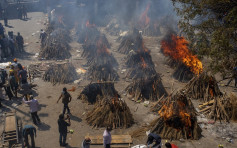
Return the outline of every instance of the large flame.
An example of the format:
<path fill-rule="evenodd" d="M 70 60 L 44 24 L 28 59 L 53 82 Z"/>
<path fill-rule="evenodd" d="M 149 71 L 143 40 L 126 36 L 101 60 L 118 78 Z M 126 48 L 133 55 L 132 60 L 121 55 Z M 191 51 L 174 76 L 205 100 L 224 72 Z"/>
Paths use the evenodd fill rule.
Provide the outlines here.
<path fill-rule="evenodd" d="M 145 10 L 140 17 L 139 21 L 139 25 L 143 28 L 147 26 L 148 24 L 149 26 L 150 21 L 150 17 L 149 19 L 148 14 L 150 8 L 150 4 L 148 4 Z"/>
<path fill-rule="evenodd" d="M 193 126 L 191 124 L 191 119 L 190 115 L 185 109 L 185 104 L 183 102 L 179 101 L 177 101 L 177 105 L 172 102 L 168 105 L 163 105 L 161 109 L 158 112 L 160 116 L 160 117 L 164 118 L 165 121 L 169 120 L 170 118 L 171 120 L 171 117 L 177 116 L 182 120 L 180 120 L 184 126 L 189 127 Z"/>
<path fill-rule="evenodd" d="M 173 34 L 171 37 L 171 41 L 169 41 L 165 40 L 161 41 L 161 48 L 165 55 L 168 56 L 172 57 L 175 60 L 180 61 L 188 67 L 190 68 L 190 69 L 194 74 L 198 75 L 202 72 L 203 68 L 202 62 L 198 59 L 196 55 L 192 55 L 192 54 L 189 50 L 187 44 L 188 46 L 188 42 L 184 37 L 180 37 Z"/>

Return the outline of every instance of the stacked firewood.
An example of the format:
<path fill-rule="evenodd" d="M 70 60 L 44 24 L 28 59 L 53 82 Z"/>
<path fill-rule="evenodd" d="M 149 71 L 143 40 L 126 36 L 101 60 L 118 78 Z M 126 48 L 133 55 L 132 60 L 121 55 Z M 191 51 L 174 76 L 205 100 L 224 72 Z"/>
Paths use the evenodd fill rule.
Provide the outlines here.
<path fill-rule="evenodd" d="M 142 46 L 141 44 L 143 44 L 142 40 L 144 39 L 142 37 L 138 30 L 134 28 L 132 32 L 131 30 L 126 36 L 122 37 L 120 45 L 118 49 L 118 52 L 125 54 L 127 54 L 132 50 L 137 51 L 135 50 L 139 50 Z"/>
<path fill-rule="evenodd" d="M 155 101 L 157 100 L 163 96 L 167 96 L 167 93 L 162 83 L 161 84 L 161 79 L 159 75 L 155 75 L 149 79 L 139 79 L 134 81 L 134 82 L 127 86 L 127 87 L 125 90 L 132 96 L 133 96 L 135 101 L 140 100 L 148 100 Z"/>
<path fill-rule="evenodd" d="M 91 104 L 93 104 L 97 102 L 98 101 L 98 97 L 102 97 L 111 96 L 111 97 L 115 96 L 119 98 L 120 98 L 120 96 L 116 90 L 114 86 L 114 83 L 106 82 L 100 82 L 98 83 L 93 83 L 86 86 L 82 91 L 78 97 L 78 99 L 80 99 Z"/>
<path fill-rule="evenodd" d="M 221 96 L 217 97 L 216 97 L 212 100 L 205 102 L 200 105 L 199 106 L 200 111 L 199 112 L 204 114 L 209 118 L 215 120 L 215 121 L 218 120 L 222 121 L 223 120 L 227 122 L 229 122 L 232 118 L 232 120 L 236 120 L 237 118 L 237 113 L 236 109 L 237 105 L 237 97 L 234 95 L 232 93 L 230 97 L 226 95 Z"/>
<path fill-rule="evenodd" d="M 118 128 L 119 127 L 123 128 L 127 128 L 131 126 L 134 122 L 131 112 L 127 105 L 123 100 L 116 98 L 106 97 L 108 98 L 104 98 L 96 103 L 94 109 L 90 112 L 87 115 L 86 120 L 89 124 L 90 125 L 94 127 L 103 127 L 110 126 L 114 128 Z"/>
<path fill-rule="evenodd" d="M 99 35 L 100 35 L 100 34 L 99 30 L 95 27 L 86 27 L 86 25 L 83 29 L 79 28 L 81 29 L 77 31 L 78 37 L 78 41 L 79 43 L 83 43 L 87 42 L 88 44 L 93 43 L 94 40 L 95 42 L 95 38 Z"/>
<path fill-rule="evenodd" d="M 160 116 L 159 118 L 152 122 L 156 124 L 151 128 L 151 132 L 159 134 L 162 138 L 171 139 L 193 139 L 198 140 L 201 136 L 201 131 L 202 131 L 197 122 L 196 113 L 195 109 L 190 99 L 188 99 L 186 95 L 180 92 L 179 92 L 172 96 L 171 95 L 167 98 L 162 101 L 160 110 L 158 112 Z"/>
<path fill-rule="evenodd" d="M 78 78 L 77 73 L 74 66 L 73 65 L 69 63 L 64 63 L 66 64 L 54 64 L 49 67 L 45 72 L 43 76 L 43 80 L 46 81 L 50 82 L 54 85 L 59 84 L 64 84 L 71 83 Z"/>
<path fill-rule="evenodd" d="M 39 58 L 49 60 L 62 60 L 70 58 L 71 56 L 70 52 L 69 52 L 71 48 L 69 44 L 71 40 L 70 36 L 70 32 L 64 29 L 60 28 L 48 27 L 47 34 L 47 36 L 43 43 L 41 45 L 41 50 L 39 56 Z M 54 29 L 56 30 L 51 30 Z"/>
<path fill-rule="evenodd" d="M 199 99 L 202 101 L 207 102 L 213 99 L 222 95 L 222 94 L 217 83 L 216 79 L 212 76 L 208 75 L 208 74 L 204 72 L 198 76 L 194 77 L 185 87 L 183 90 L 190 98 L 195 99 Z"/>

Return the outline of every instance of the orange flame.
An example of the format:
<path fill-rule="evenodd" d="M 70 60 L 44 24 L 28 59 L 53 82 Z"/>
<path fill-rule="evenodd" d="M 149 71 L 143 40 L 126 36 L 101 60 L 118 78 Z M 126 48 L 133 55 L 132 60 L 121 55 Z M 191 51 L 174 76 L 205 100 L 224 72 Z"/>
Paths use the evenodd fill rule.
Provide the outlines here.
<path fill-rule="evenodd" d="M 139 22 L 140 26 L 144 28 L 145 26 L 149 25 L 150 21 L 150 18 L 148 16 L 148 12 L 150 8 L 150 4 L 148 4 L 145 10 L 142 14 L 139 20 Z"/>
<path fill-rule="evenodd" d="M 141 57 L 142 64 L 141 62 L 141 64 L 142 68 L 146 68 L 147 66 L 147 65 L 143 57 Z"/>
<path fill-rule="evenodd" d="M 89 28 L 97 26 L 94 24 L 90 24 L 89 19 L 86 23 L 86 27 Z"/>
<path fill-rule="evenodd" d="M 160 117 L 164 118 L 165 121 L 169 119 L 173 116 L 178 116 L 180 117 L 183 124 L 187 127 L 191 127 L 191 119 L 190 115 L 185 109 L 185 104 L 183 102 L 179 101 L 177 101 L 178 106 L 175 105 L 174 102 L 172 102 L 167 106 L 168 105 L 163 105 L 162 107 L 158 112 L 160 116 Z"/>
<path fill-rule="evenodd" d="M 202 72 L 203 68 L 202 62 L 198 59 L 196 55 L 192 55 L 192 54 L 189 50 L 187 44 L 188 46 L 188 42 L 184 37 L 180 37 L 178 36 L 172 35 L 172 39 L 171 37 L 172 42 L 169 42 L 165 40 L 161 41 L 161 48 L 166 56 L 169 56 L 178 61 L 180 61 L 188 67 L 189 67 L 192 72 L 197 75 L 198 75 Z"/>

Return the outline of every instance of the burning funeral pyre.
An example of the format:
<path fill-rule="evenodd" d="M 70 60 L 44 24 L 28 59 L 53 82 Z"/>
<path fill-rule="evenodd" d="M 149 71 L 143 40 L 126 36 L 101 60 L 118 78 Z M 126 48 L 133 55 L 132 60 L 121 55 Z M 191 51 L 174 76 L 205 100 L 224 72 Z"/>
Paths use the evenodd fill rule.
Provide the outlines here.
<path fill-rule="evenodd" d="M 63 63 L 65 64 L 52 64 L 45 72 L 43 76 L 43 80 L 46 81 L 50 82 L 54 85 L 58 84 L 56 83 L 63 84 L 71 83 L 78 78 L 77 73 L 75 68 L 72 64 L 68 63 Z"/>
<path fill-rule="evenodd" d="M 194 77 L 185 87 L 183 90 L 188 96 L 189 98 L 196 99 L 201 99 L 201 101 L 207 102 L 215 98 L 216 97 L 221 96 L 222 94 L 220 90 L 216 80 L 213 76 L 210 76 L 206 73 L 204 72 L 198 76 Z"/>
<path fill-rule="evenodd" d="M 78 99 L 80 99 L 91 104 L 94 104 L 99 98 L 103 97 L 112 96 L 110 97 L 117 96 L 119 99 L 120 97 L 120 96 L 116 90 L 114 86 L 114 83 L 104 82 L 99 82 L 97 83 L 93 83 L 86 86 L 83 90 L 78 97 Z"/>
<path fill-rule="evenodd" d="M 105 29 L 110 35 L 117 36 L 122 32 L 126 30 L 124 29 L 125 27 L 121 25 L 121 23 L 115 18 L 113 18 L 106 27 Z"/>
<path fill-rule="evenodd" d="M 134 122 L 134 120 L 133 118 L 130 110 L 126 104 L 125 101 L 117 98 L 110 97 L 106 97 L 96 103 L 93 110 L 87 114 L 86 120 L 91 126 L 96 127 L 103 127 L 110 126 L 114 128 L 123 127 L 123 128 L 127 128 L 131 126 Z"/>
<path fill-rule="evenodd" d="M 90 44 L 94 42 L 96 37 L 99 35 L 100 35 L 100 33 L 98 29 L 97 29 L 95 24 L 90 24 L 89 20 L 88 22 L 87 20 L 86 24 L 81 26 L 80 24 L 77 31 L 78 38 L 78 42 L 83 44 L 84 43 Z"/>
<path fill-rule="evenodd" d="M 178 93 L 174 95 L 170 95 L 170 96 L 159 101 L 158 112 L 160 116 L 158 119 L 154 120 L 151 124 L 151 132 L 159 134 L 162 138 L 169 139 L 192 139 L 196 140 L 200 138 L 201 137 L 201 133 L 202 131 L 197 122 L 196 113 L 192 103 L 190 99 L 188 99 L 186 95 L 180 92 L 178 92 Z"/>
<path fill-rule="evenodd" d="M 163 96 L 167 96 L 167 93 L 162 83 L 161 78 L 158 73 L 156 73 L 154 64 L 151 57 L 150 52 L 144 45 L 143 40 L 140 40 L 139 46 L 140 45 L 136 51 L 131 51 L 127 57 L 126 64 L 127 68 L 129 68 L 126 77 L 134 80 L 133 81 L 130 85 L 126 86 L 128 87 L 124 90 L 133 97 L 135 101 L 140 100 L 150 100 L 154 101 L 159 99 L 159 98 Z"/>
<path fill-rule="evenodd" d="M 142 45 L 140 44 L 144 43 L 142 41 L 143 39 L 140 33 L 138 32 L 140 31 L 134 28 L 133 31 L 131 31 L 128 33 L 129 34 L 121 38 L 121 42 L 119 48 L 118 47 L 118 52 L 122 53 L 123 54 L 127 54 L 131 51 L 133 50 L 135 51 L 139 49 Z"/>
<path fill-rule="evenodd" d="M 150 18 L 149 14 L 152 14 L 150 13 L 149 13 L 151 5 L 150 3 L 149 3 L 144 11 L 141 15 L 138 22 L 138 26 L 139 30 L 142 30 L 142 34 L 146 36 L 159 36 L 161 34 L 160 29 L 159 22 L 158 24 L 158 19 Z"/>
<path fill-rule="evenodd" d="M 202 63 L 196 56 L 191 53 L 188 47 L 188 42 L 184 37 L 180 37 L 175 34 L 176 33 L 169 32 L 166 36 L 161 42 L 161 51 L 165 56 L 169 57 L 168 62 L 168 63 L 171 67 L 175 67 L 175 70 L 173 74 L 174 78 L 175 78 L 180 81 L 187 81 L 191 80 L 194 75 L 198 75 L 202 72 L 203 68 Z"/>
<path fill-rule="evenodd" d="M 52 25 L 49 25 L 46 31 L 46 35 L 47 35 L 43 42 L 41 44 L 41 50 L 39 56 L 40 59 L 53 60 L 62 60 L 70 58 L 71 56 L 70 52 L 69 52 L 71 48 L 69 44 L 71 40 L 70 35 L 69 37 L 70 32 L 62 28 L 56 28 Z"/>

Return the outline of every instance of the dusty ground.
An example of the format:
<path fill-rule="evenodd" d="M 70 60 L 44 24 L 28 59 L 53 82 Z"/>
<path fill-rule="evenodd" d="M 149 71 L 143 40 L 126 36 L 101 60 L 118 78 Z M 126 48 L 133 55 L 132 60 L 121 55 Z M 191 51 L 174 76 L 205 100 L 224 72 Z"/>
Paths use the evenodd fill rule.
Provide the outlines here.
<path fill-rule="evenodd" d="M 44 82 L 40 79 L 35 79 L 34 83 L 38 85 L 35 89 L 35 95 L 41 105 L 41 110 L 39 111 L 39 115 L 43 124 L 37 127 L 37 131 L 36 146 L 43 148 L 55 148 L 59 147 L 58 138 L 59 136 L 57 123 L 58 115 L 62 112 L 63 106 L 61 103 L 56 103 L 62 89 L 65 85 L 52 86 L 52 84 Z M 34 55 L 39 52 L 40 45 L 39 40 L 39 31 L 41 28 L 45 28 L 45 22 L 46 18 L 43 13 L 30 13 L 29 15 L 30 19 L 28 21 L 14 20 L 10 20 L 10 25 L 14 28 L 6 28 L 6 30 L 12 30 L 16 34 L 19 30 L 25 39 L 26 53 L 25 55 L 18 55 L 17 57 L 20 63 L 24 65 L 28 65 L 33 62 L 38 62 Z M 84 114 L 92 108 L 92 105 L 83 104 L 81 100 L 77 100 L 77 96 L 81 90 L 83 86 L 87 85 L 89 82 L 83 79 L 76 91 L 71 93 L 73 99 L 69 106 L 72 114 L 72 126 L 68 129 L 72 129 L 76 132 L 69 134 L 67 140 L 69 147 L 80 147 L 82 141 L 84 136 L 89 134 L 92 135 L 101 135 L 104 129 L 93 129 L 84 121 Z M 120 76 L 120 81 L 116 84 L 116 88 L 126 101 L 135 119 L 136 123 L 129 129 L 117 129 L 112 131 L 112 134 L 125 134 L 156 118 L 156 115 L 149 113 L 149 108 L 147 108 L 142 104 L 135 103 L 127 99 L 123 91 L 123 89 L 130 83 L 125 81 L 124 76 L 126 76 L 120 72 L 123 68 L 123 58 L 126 56 L 116 52 L 119 43 L 116 42 L 116 37 L 106 34 L 112 46 L 111 50 L 118 61 L 120 65 L 118 72 Z M 203 126 L 203 137 L 197 141 L 187 141 L 183 142 L 177 141 L 172 141 L 182 148 L 214 148 L 218 146 L 218 144 L 222 144 L 226 147 L 231 148 L 237 147 L 236 140 L 235 138 L 233 143 L 227 142 L 225 138 L 230 135 L 223 135 L 225 129 L 229 132 L 236 132 L 235 135 L 237 136 L 237 123 L 223 124 L 216 123 L 215 127 L 211 125 L 204 128 Z M 159 53 L 160 49 L 159 42 L 160 38 L 145 37 L 145 44 L 151 51 L 154 63 L 155 63 L 157 72 L 162 75 L 163 83 L 169 93 L 172 90 L 177 90 L 183 87 L 186 83 L 181 83 L 175 80 L 171 77 L 172 69 L 164 64 L 165 63 L 165 59 L 163 55 Z M 21 104 L 21 99 L 10 102 L 6 100 L 3 102 L 4 107 L 0 112 L 0 132 L 2 132 L 3 122 L 2 113 L 11 110 L 16 110 L 18 115 L 22 120 L 24 125 L 29 124 L 33 124 L 30 117 L 29 108 L 27 105 Z M 73 49 L 71 52 L 73 56 L 71 60 L 76 67 L 83 67 L 85 60 L 80 58 L 80 53 L 76 52 L 76 50 L 82 51 L 82 46 L 74 41 L 71 45 Z M 221 87 L 222 91 L 232 92 L 237 94 L 237 90 L 232 87 Z M 141 144 L 145 143 L 146 137 L 139 139 L 134 139 L 134 144 Z M 75 84 L 70 84 L 65 86 L 69 88 L 77 85 Z M 217 135 L 215 131 L 217 128 L 222 129 Z M 198 105 L 199 102 L 194 101 L 194 105 Z M 94 147 L 103 147 L 101 146 L 91 146 Z M 100 30 L 104 33 L 103 29 Z M 138 107 L 137 111 L 134 110 Z"/>

